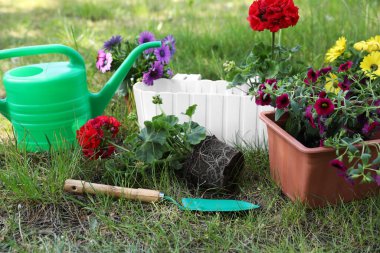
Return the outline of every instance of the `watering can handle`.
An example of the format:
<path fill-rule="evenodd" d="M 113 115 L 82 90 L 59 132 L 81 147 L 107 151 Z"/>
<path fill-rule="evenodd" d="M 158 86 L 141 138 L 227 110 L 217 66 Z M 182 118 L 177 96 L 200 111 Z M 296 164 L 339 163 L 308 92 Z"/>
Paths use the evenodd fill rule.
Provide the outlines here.
<path fill-rule="evenodd" d="M 77 67 L 85 68 L 85 64 L 83 58 L 78 52 L 71 48 L 63 45 L 57 44 L 50 45 L 42 45 L 32 46 L 17 48 L 2 50 L 0 50 L 0 60 L 9 58 L 27 56 L 45 54 L 62 54 L 67 56 L 70 60 L 70 64 L 74 66 L 79 66 Z M 9 119 L 6 98 L 4 99 L 0 99 L 0 111 L 3 115 Z"/>
<path fill-rule="evenodd" d="M 41 45 L 24 47 L 2 50 L 0 50 L 0 60 L 9 58 L 27 56 L 45 54 L 61 54 L 65 55 L 69 57 L 71 65 L 85 67 L 84 61 L 82 57 L 78 52 L 71 48 L 63 45 L 57 44 L 52 44 L 50 45 Z"/>

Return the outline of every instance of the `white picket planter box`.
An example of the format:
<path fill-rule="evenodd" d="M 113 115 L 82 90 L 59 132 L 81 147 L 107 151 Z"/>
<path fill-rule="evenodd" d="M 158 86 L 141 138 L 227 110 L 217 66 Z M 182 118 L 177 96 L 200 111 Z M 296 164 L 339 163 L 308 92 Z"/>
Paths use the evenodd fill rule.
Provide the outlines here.
<path fill-rule="evenodd" d="M 179 117 L 181 122 L 185 121 L 189 118 L 183 114 L 189 105 L 197 104 L 197 109 L 193 117 L 193 120 L 206 128 L 210 134 L 214 134 L 218 139 L 223 140 L 230 144 L 235 144 L 262 145 L 266 142 L 267 136 L 266 124 L 262 123 L 258 116 L 260 112 L 274 109 L 269 106 L 257 106 L 251 96 L 247 96 L 242 90 L 236 88 L 232 89 L 227 89 L 228 82 L 222 80 L 218 81 L 200 80 L 200 75 L 188 75 L 180 74 L 171 79 L 160 79 L 155 81 L 153 86 L 148 86 L 142 83 L 136 83 L 133 88 L 135 98 L 139 124 L 141 128 L 144 126 L 144 121 L 149 120 L 154 116 L 161 113 L 158 106 L 152 104 L 152 97 L 159 93 L 163 101 L 162 107 L 166 114 L 173 114 Z"/>

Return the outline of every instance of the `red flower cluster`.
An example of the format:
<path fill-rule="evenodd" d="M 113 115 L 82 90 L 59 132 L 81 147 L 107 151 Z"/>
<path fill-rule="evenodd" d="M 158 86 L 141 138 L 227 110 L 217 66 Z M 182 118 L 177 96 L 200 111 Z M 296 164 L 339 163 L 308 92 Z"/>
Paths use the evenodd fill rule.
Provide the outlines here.
<path fill-rule="evenodd" d="M 113 117 L 103 116 L 98 116 L 97 118 L 91 119 L 78 130 L 76 137 L 80 146 L 82 147 L 83 154 L 87 157 L 93 159 L 104 158 L 108 157 L 115 151 L 115 147 L 108 141 L 115 138 L 119 130 L 120 123 Z"/>
<path fill-rule="evenodd" d="M 258 31 L 264 31 L 262 30 L 267 29 L 272 32 L 276 32 L 281 29 L 296 25 L 298 21 L 299 17 L 298 12 L 298 7 L 295 6 L 293 0 L 255 0 L 251 5 L 249 9 L 249 15 L 247 19 L 249 22 L 252 29 Z"/>

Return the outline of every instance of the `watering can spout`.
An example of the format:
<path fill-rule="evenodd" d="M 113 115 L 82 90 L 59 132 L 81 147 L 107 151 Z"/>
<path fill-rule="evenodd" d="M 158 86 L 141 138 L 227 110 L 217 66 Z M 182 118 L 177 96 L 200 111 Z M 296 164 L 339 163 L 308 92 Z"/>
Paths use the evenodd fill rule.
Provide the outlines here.
<path fill-rule="evenodd" d="M 146 50 L 150 48 L 154 48 L 162 46 L 160 41 L 154 41 L 152 42 L 148 42 L 140 45 L 133 50 L 124 61 L 113 75 L 100 92 L 96 93 L 90 94 L 90 98 L 92 111 L 92 116 L 94 117 L 102 114 L 104 110 L 110 101 L 117 89 L 126 76 L 133 65 L 135 61 L 139 56 L 141 54 Z"/>

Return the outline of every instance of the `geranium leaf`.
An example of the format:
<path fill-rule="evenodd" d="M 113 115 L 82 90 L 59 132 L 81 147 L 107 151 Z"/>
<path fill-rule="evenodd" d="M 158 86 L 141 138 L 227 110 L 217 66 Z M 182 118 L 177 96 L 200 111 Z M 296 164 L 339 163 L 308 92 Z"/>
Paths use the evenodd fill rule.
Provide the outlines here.
<path fill-rule="evenodd" d="M 186 115 L 190 117 L 190 118 L 194 115 L 197 105 L 198 104 L 194 104 L 194 105 L 189 106 L 186 111 L 185 114 Z"/>
<path fill-rule="evenodd" d="M 151 163 L 162 158 L 162 155 L 163 157 L 165 147 L 163 145 L 156 143 L 150 142 L 146 142 L 140 146 L 136 151 L 136 156 L 138 159 L 147 163 Z"/>
<path fill-rule="evenodd" d="M 147 142 L 154 142 L 158 143 L 162 145 L 166 143 L 167 131 L 165 127 L 159 124 L 148 121 L 144 122 L 145 126 L 141 131 L 139 135 L 139 137 L 142 141 Z"/>
<path fill-rule="evenodd" d="M 188 142 L 193 145 L 199 144 L 200 142 L 206 138 L 206 129 L 203 127 L 194 122 L 192 122 L 190 130 L 187 135 Z"/>

